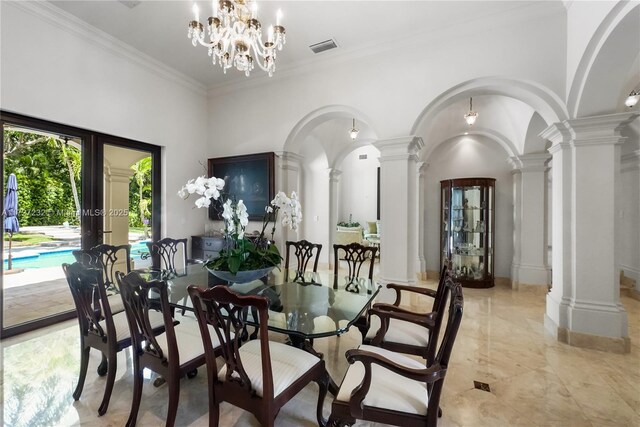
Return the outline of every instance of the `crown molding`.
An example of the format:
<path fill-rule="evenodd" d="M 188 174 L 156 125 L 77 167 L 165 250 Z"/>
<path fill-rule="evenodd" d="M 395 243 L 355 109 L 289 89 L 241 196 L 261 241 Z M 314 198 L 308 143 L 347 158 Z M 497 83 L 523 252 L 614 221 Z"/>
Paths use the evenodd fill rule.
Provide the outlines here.
<path fill-rule="evenodd" d="M 201 94 L 206 90 L 206 86 L 191 77 L 172 68 L 141 51 L 95 27 L 67 12 L 46 1 L 40 0 L 32 1 L 3 1 L 3 5 L 12 5 L 25 12 L 96 46 L 164 79 L 180 85 L 196 93 Z"/>
<path fill-rule="evenodd" d="M 404 48 L 424 47 L 431 43 L 439 43 L 443 39 L 464 39 L 488 28 L 498 28 L 523 22 L 528 22 L 536 18 L 562 13 L 566 14 L 564 7 L 560 4 L 555 8 L 549 8 L 547 1 L 521 5 L 507 11 L 499 12 L 488 15 L 481 19 L 474 18 L 466 21 L 442 27 L 420 30 L 390 39 L 383 43 L 372 43 L 356 48 L 333 53 L 331 58 L 313 57 L 283 69 L 279 68 L 271 78 L 265 74 L 248 79 L 240 79 L 207 86 L 207 96 L 213 98 L 231 93 L 238 90 L 244 90 L 262 86 L 267 82 L 276 82 L 312 72 L 328 69 L 332 69 L 338 65 L 373 56 L 396 49 L 400 46 Z"/>

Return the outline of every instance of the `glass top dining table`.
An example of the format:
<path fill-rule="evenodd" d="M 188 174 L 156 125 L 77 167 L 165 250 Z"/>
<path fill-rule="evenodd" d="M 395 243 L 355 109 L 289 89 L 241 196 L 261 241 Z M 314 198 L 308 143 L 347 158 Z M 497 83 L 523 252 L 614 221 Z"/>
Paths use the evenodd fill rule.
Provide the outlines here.
<path fill-rule="evenodd" d="M 268 329 L 286 334 L 293 338 L 307 340 L 323 337 L 339 335 L 347 331 L 369 307 L 380 290 L 380 285 L 367 279 L 357 279 L 351 280 L 345 275 L 335 275 L 331 272 L 307 272 L 299 275 L 294 270 L 274 269 L 265 279 L 242 283 L 224 284 L 241 295 L 258 295 L 266 297 L 270 303 Z M 186 290 L 189 285 L 204 287 L 214 286 L 221 282 L 198 263 L 173 271 L 148 269 L 139 271 L 146 280 L 160 279 L 166 280 L 169 288 L 169 302 L 172 307 L 193 311 L 193 306 Z M 247 324 L 254 324 L 250 315 Z"/>

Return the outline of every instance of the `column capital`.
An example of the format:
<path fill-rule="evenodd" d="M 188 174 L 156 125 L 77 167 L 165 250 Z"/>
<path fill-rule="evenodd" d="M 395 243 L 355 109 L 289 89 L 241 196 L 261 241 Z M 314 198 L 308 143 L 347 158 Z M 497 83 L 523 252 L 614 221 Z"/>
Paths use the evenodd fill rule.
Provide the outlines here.
<path fill-rule="evenodd" d="M 416 167 L 417 165 L 417 174 L 420 176 L 424 175 L 426 172 L 430 164 L 431 163 L 423 162 L 417 162 Z"/>
<path fill-rule="evenodd" d="M 548 168 L 548 162 L 551 158 L 551 155 L 547 153 L 531 153 L 518 156 L 511 156 L 508 160 L 514 170 L 514 171 L 527 172 L 545 172 Z"/>
<path fill-rule="evenodd" d="M 598 116 L 580 118 L 569 120 L 563 122 L 571 134 L 572 143 L 574 146 L 618 144 L 622 143 L 627 139 L 620 134 L 623 128 L 638 116 L 638 113 L 632 112 L 626 112 L 613 114 Z"/>
<path fill-rule="evenodd" d="M 113 177 L 124 177 L 129 178 L 133 176 L 134 176 L 134 172 L 132 169 L 126 168 L 118 168 L 110 166 L 107 166 L 105 170 L 106 174 L 107 175 Z"/>
<path fill-rule="evenodd" d="M 305 157 L 301 155 L 293 152 L 287 151 L 276 151 L 275 154 L 278 157 L 282 159 L 282 161 L 290 162 L 301 163 L 304 158 Z"/>
<path fill-rule="evenodd" d="M 559 122 L 551 125 L 541 132 L 539 133 L 539 137 L 552 142 L 552 146 L 549 150 L 551 153 L 551 149 L 556 145 L 563 144 L 567 144 L 571 138 L 571 134 L 567 126 L 566 121 L 561 123 Z"/>
<path fill-rule="evenodd" d="M 417 158 L 417 154 L 424 146 L 423 138 L 413 135 L 407 136 L 376 141 L 372 144 L 381 152 L 380 160 L 392 160 L 410 158 Z"/>
<path fill-rule="evenodd" d="M 329 178 L 331 182 L 339 182 L 339 178 L 342 173 L 342 171 L 338 169 L 334 168 L 329 168 L 331 169 L 328 169 Z"/>

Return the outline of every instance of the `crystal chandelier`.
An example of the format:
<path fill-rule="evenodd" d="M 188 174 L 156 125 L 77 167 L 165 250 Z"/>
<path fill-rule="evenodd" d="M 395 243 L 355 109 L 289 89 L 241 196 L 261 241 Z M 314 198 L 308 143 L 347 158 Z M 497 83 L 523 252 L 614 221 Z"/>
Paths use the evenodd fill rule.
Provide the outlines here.
<path fill-rule="evenodd" d="M 464 118 L 468 125 L 470 125 L 470 126 L 474 124 L 478 116 L 478 113 L 473 111 L 472 106 L 472 98 L 470 98 L 470 107 L 469 112 L 464 115 Z"/>
<path fill-rule="evenodd" d="M 199 21 L 199 10 L 197 4 L 192 7 L 196 18 L 189 23 L 188 35 L 194 47 L 199 44 L 208 48 L 208 53 L 214 65 L 218 63 L 225 73 L 227 69 L 233 67 L 249 76 L 256 63 L 271 76 L 275 70 L 276 51 L 281 50 L 285 42 L 285 29 L 281 24 L 282 13 L 278 9 L 276 25 L 268 28 L 267 42 L 262 42 L 262 25 L 258 18 L 257 2 L 249 0 L 212 0 L 213 16 L 209 17 L 205 35 L 205 28 Z"/>
<path fill-rule="evenodd" d="M 355 126 L 355 118 L 353 118 L 353 122 L 352 127 L 349 131 L 349 134 L 350 138 L 354 141 L 356 140 L 359 133 L 359 131 Z"/>

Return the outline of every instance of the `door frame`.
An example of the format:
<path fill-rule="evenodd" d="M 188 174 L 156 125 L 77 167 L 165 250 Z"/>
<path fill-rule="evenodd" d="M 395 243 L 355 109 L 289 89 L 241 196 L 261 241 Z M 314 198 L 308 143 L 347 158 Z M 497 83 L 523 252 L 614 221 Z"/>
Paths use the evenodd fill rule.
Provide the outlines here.
<path fill-rule="evenodd" d="M 85 212 L 93 212 L 102 211 L 103 203 L 104 144 L 112 145 L 149 152 L 152 158 L 152 240 L 159 240 L 161 233 L 161 208 L 162 204 L 161 177 L 161 147 L 146 143 L 93 131 L 7 111 L 0 109 L 0 126 L 3 131 L 2 145 L 4 142 L 4 125 L 9 124 L 31 129 L 80 138 L 82 142 L 81 199 L 81 209 Z M 4 323 L 4 293 L 3 274 L 4 264 L 0 268 L 0 339 L 6 338 L 75 318 L 76 314 L 74 309 L 5 328 Z M 89 248 L 101 241 L 103 222 L 102 216 L 81 215 L 81 242 L 83 250 Z M 4 176 L 4 157 L 0 163 L 0 176 Z M 0 184 L 0 194 L 4 197 L 4 180 Z M 0 239 L 0 251 L 4 252 L 4 239 Z"/>

